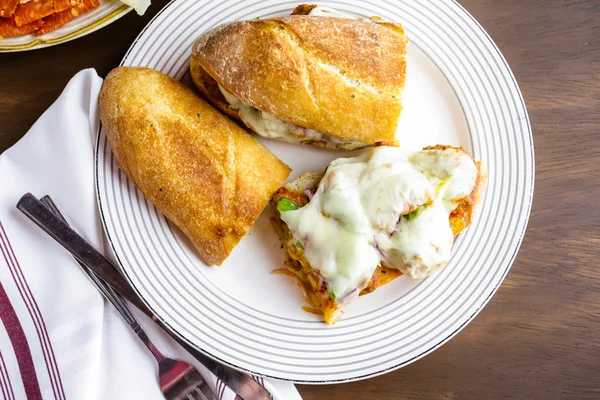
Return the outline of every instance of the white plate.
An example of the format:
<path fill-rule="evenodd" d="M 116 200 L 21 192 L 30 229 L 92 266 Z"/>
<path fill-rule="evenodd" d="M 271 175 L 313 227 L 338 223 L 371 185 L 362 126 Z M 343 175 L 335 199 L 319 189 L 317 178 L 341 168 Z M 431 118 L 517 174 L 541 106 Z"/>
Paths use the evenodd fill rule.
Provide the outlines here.
<path fill-rule="evenodd" d="M 86 35 L 95 31 L 115 21 L 123 16 L 133 9 L 117 0 L 99 0 L 100 5 L 95 9 L 83 14 L 56 30 L 43 35 L 38 36 L 31 34 L 18 36 L 0 40 L 0 52 L 12 52 L 37 49 L 51 46 L 66 42 Z"/>
<path fill-rule="evenodd" d="M 460 331 L 479 312 L 502 282 L 519 248 L 528 219 L 532 198 L 534 174 L 533 143 L 526 110 L 517 84 L 500 52 L 479 24 L 454 1 L 379 1 L 351 0 L 319 3 L 360 17 L 376 15 L 404 24 L 409 41 L 407 83 L 399 133 L 402 146 L 418 147 L 440 143 L 464 146 L 486 165 L 489 173 L 488 186 L 473 225 L 458 237 L 450 264 L 432 277 L 419 282 L 402 277 L 351 304 L 339 324 L 328 328 L 319 317 L 302 311 L 303 298 L 295 283 L 287 277 L 270 273 L 283 265 L 284 254 L 269 223 L 270 211 L 266 210 L 221 268 L 206 268 L 183 236 L 144 198 L 118 169 L 103 132 L 99 133 L 97 151 L 97 188 L 102 217 L 111 245 L 128 279 L 152 310 L 181 337 L 215 358 L 234 367 L 268 377 L 307 383 L 331 383 L 372 377 L 406 365 L 436 349 Z M 134 42 L 122 64 L 152 67 L 180 79 L 187 69 L 191 43 L 201 33 L 226 21 L 289 14 L 297 1 L 231 0 L 175 0 L 159 13 Z M 291 179 L 306 171 L 320 171 L 334 158 L 345 154 L 262 139 L 273 152 L 293 168 Z"/>

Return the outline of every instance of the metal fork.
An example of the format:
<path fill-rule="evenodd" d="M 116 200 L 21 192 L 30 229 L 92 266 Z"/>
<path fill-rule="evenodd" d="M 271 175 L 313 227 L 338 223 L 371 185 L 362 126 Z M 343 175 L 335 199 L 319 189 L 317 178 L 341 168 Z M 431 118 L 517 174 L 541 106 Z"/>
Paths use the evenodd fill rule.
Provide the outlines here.
<path fill-rule="evenodd" d="M 197 370 L 191 365 L 183 361 L 170 358 L 163 354 L 150 339 L 124 299 L 107 284 L 93 273 L 81 262 L 75 259 L 84 271 L 106 298 L 117 310 L 156 359 L 159 367 L 159 382 L 161 390 L 167 400 L 217 400 L 216 396 Z M 48 195 L 40 200 L 65 223 L 69 224 Z"/>
<path fill-rule="evenodd" d="M 119 270 L 80 236 L 72 228 L 31 193 L 25 193 L 17 203 L 17 208 L 33 222 L 73 255 L 75 259 L 82 262 L 96 277 L 100 278 L 124 298 L 149 317 L 197 360 L 236 394 L 244 400 L 273 400 L 271 394 L 248 374 L 243 373 L 223 364 L 219 363 L 192 346 L 173 332 L 148 308 L 125 278 L 121 274 Z"/>

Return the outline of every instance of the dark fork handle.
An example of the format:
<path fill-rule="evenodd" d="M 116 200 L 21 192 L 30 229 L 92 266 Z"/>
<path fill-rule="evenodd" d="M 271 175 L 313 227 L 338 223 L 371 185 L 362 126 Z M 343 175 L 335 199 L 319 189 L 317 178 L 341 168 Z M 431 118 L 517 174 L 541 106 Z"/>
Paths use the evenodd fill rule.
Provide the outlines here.
<path fill-rule="evenodd" d="M 134 292 L 132 288 L 109 261 L 78 234 L 65 222 L 44 205 L 37 198 L 29 193 L 23 196 L 17 204 L 17 208 L 22 212 L 66 249 L 78 260 L 88 267 L 98 277 L 104 280 L 141 310 L 148 309 L 145 305 Z"/>
<path fill-rule="evenodd" d="M 159 370 L 159 383 L 166 399 L 172 400 L 182 396 L 183 392 L 175 392 L 175 396 L 169 396 L 165 389 L 173 385 L 174 380 L 178 385 L 183 381 L 189 385 L 185 389 L 203 397 L 203 400 L 217 400 L 216 396 L 202 377 L 191 365 L 165 356 L 151 340 L 131 310 L 125 299 L 108 285 L 104 280 L 97 277 L 94 274 L 83 262 L 75 259 L 94 284 L 117 310 L 158 362 Z M 69 223 L 49 196 L 44 196 L 40 201 L 64 222 L 70 227 Z M 188 371 L 181 380 L 176 377 L 185 371 Z M 193 374 L 194 379 L 192 380 L 191 374 Z"/>
<path fill-rule="evenodd" d="M 152 319 L 166 332 L 186 350 L 237 394 L 245 400 L 272 400 L 271 394 L 248 375 L 221 364 L 197 350 L 169 330 L 150 310 L 140 299 L 129 284 L 115 267 L 64 222 L 36 198 L 31 193 L 27 193 L 18 201 L 17 208 L 64 247 L 77 259 L 86 265 L 95 275 L 108 283 L 119 293 Z"/>
<path fill-rule="evenodd" d="M 118 293 L 108 284 L 103 279 L 96 276 L 91 269 L 86 266 L 86 264 L 76 258 L 82 269 L 89 277 L 95 285 L 101 292 L 104 296 L 115 308 L 144 344 L 158 361 L 164 360 L 166 357 L 152 342 L 122 296 Z M 64 223 L 71 227 L 66 219 L 49 196 L 44 196 L 40 201 Z"/>

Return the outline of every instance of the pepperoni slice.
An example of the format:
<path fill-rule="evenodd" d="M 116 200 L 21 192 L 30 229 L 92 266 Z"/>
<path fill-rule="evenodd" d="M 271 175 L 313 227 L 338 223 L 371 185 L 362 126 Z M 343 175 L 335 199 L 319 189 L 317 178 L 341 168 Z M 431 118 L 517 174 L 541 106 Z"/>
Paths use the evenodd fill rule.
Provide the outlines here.
<path fill-rule="evenodd" d="M 10 18 L 15 11 L 16 8 L 19 2 L 19 0 L 0 0 L 0 17 L 9 18 Z"/>
<path fill-rule="evenodd" d="M 41 20 L 35 21 L 31 23 L 18 27 L 12 18 L 10 19 L 0 19 L 0 40 L 6 38 L 21 35 L 27 34 L 36 31 L 45 23 Z"/>
<path fill-rule="evenodd" d="M 51 0 L 34 0 L 28 2 L 24 4 L 20 4 L 16 9 L 14 15 L 14 19 L 17 26 L 25 25 L 55 13 L 53 3 Z"/>
<path fill-rule="evenodd" d="M 54 12 L 58 13 L 72 8 L 78 5 L 79 2 L 76 0 L 52 0 Z"/>
<path fill-rule="evenodd" d="M 83 12 L 88 11 L 97 8 L 99 5 L 99 1 L 97 0 L 83 0 L 82 3 L 83 3 L 82 7 L 85 7 L 85 11 Z"/>
<path fill-rule="evenodd" d="M 37 31 L 36 35 L 42 35 L 57 29 L 69 22 L 74 18 L 86 12 L 99 6 L 98 0 L 79 0 L 75 6 L 71 8 L 52 15 L 44 19 L 44 25 Z"/>
<path fill-rule="evenodd" d="M 75 16 L 72 12 L 73 9 L 69 9 L 64 11 L 54 14 L 44 19 L 44 24 L 36 33 L 36 35 L 41 35 L 55 30 L 67 23 L 71 21 Z"/>

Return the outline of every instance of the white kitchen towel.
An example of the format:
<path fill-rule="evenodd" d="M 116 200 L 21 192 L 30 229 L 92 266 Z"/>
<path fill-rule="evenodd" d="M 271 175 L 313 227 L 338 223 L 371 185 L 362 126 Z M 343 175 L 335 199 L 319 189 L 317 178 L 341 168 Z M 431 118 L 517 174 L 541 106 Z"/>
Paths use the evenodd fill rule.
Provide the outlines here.
<path fill-rule="evenodd" d="M 29 191 L 38 197 L 49 194 L 77 231 L 99 251 L 105 251 L 104 234 L 99 217 L 94 188 L 93 160 L 94 142 L 98 126 L 97 97 L 103 81 L 93 69 L 80 72 L 70 81 L 59 98 L 40 118 L 20 141 L 0 156 L 0 340 L 0 389 L 5 399 L 139 399 L 150 400 L 163 398 L 158 386 L 156 362 L 110 304 L 106 302 L 67 252 L 15 208 L 20 197 Z M 194 364 L 214 388 L 219 398 L 231 400 L 237 397 L 150 320 L 138 312 L 144 326 L 157 345 L 167 354 Z M 301 398 L 293 384 L 256 378 L 278 399 L 292 400 Z"/>

